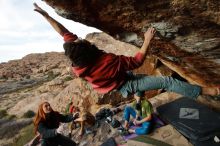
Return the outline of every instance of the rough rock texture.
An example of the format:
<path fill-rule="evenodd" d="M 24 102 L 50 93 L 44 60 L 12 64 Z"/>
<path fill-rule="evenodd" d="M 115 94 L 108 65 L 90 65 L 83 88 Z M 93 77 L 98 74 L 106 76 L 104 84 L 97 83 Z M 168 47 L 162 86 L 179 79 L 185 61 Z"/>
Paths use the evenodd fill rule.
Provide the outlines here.
<path fill-rule="evenodd" d="M 180 25 L 179 28 L 196 28 L 202 31 L 202 27 L 206 27 L 211 24 L 214 26 L 220 24 L 219 7 L 219 1 L 211 0 L 197 0 L 193 1 L 189 0 L 166 0 L 162 1 L 158 0 L 119 0 L 121 1 L 109 0 L 105 1 L 99 0 L 77 0 L 79 1 L 71 0 L 45 0 L 45 2 L 54 8 L 58 14 L 66 18 L 86 24 L 100 29 L 113 35 L 125 32 L 135 32 L 140 33 L 143 28 L 153 22 L 168 21 Z"/>
<path fill-rule="evenodd" d="M 46 73 L 49 71 L 57 71 L 53 69 L 60 67 L 60 70 L 66 67 L 68 63 L 69 63 L 67 58 L 64 58 L 64 57 L 63 53 L 51 52 L 50 53 L 40 54 L 31 54 L 26 56 L 21 59 L 23 60 L 13 60 L 6 63 L 4 63 L 0 64 L 0 77 L 4 82 L 4 79 L 10 80 L 9 79 L 17 80 L 21 80 L 21 78 L 25 78 L 29 79 L 35 77 L 39 77 L 44 76 L 44 73 Z M 58 72 L 57 74 L 62 74 L 62 72 Z M 62 61 L 60 60 L 65 59 Z M 50 63 L 53 62 L 53 64 Z M 42 62 L 44 63 L 39 63 Z"/>
<path fill-rule="evenodd" d="M 26 56 L 20 60 L 14 60 L 7 62 L 9 63 L 4 63 L 0 64 L 0 109 L 5 109 L 10 110 L 13 106 L 16 110 L 9 114 L 16 114 L 17 116 L 18 112 L 21 115 L 28 110 L 32 110 L 36 109 L 37 105 L 42 99 L 56 95 L 60 90 L 67 86 L 66 83 L 62 83 L 62 85 L 56 80 L 65 80 L 67 77 L 72 76 L 68 69 L 70 63 L 63 53 L 51 52 L 52 53 L 36 54 L 31 54 Z M 28 104 L 32 103 L 33 106 L 26 107 Z M 16 107 L 15 105 L 19 103 L 20 106 Z M 23 103 L 23 100 L 28 101 Z M 34 101 L 39 101 L 39 102 L 35 103 Z M 49 93 L 45 95 L 45 92 Z M 54 87 L 57 89 L 52 88 Z M 41 97 L 42 94 L 42 98 Z"/>
<path fill-rule="evenodd" d="M 45 0 L 46 3 L 55 9 L 58 14 L 66 18 L 91 26 L 95 27 L 103 31 L 120 40 L 140 46 L 142 42 L 143 33 L 149 26 L 153 26 L 157 28 L 158 32 L 157 34 L 158 38 L 153 41 L 151 47 L 151 53 L 159 58 L 161 62 L 165 64 L 184 78 L 193 83 L 205 86 L 215 86 L 220 84 L 219 66 L 220 34 L 220 1 L 216 0 L 180 0 L 166 0 L 162 1 L 158 0 L 126 0 L 114 1 L 110 0 L 106 1 L 98 0 L 49 0 Z"/>

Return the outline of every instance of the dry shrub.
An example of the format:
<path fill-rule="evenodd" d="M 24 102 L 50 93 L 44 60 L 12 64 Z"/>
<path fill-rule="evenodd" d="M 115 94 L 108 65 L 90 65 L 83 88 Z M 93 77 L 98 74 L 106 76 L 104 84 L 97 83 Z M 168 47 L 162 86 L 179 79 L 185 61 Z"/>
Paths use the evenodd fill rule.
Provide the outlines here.
<path fill-rule="evenodd" d="M 1 124 L 0 129 L 0 139 L 6 138 L 7 139 L 13 137 L 17 134 L 18 134 L 21 129 L 32 123 L 32 119 L 24 119 L 26 120 L 21 120 L 15 121 L 17 120 L 12 120 L 5 122 L 3 123 L 5 124 Z"/>
<path fill-rule="evenodd" d="M 29 125 L 21 130 L 21 134 L 22 133 L 19 137 L 15 139 L 13 144 L 10 146 L 23 146 L 28 143 L 32 138 L 33 140 L 34 134 L 33 130 L 34 132 L 34 125 L 32 124 L 30 125 Z"/>

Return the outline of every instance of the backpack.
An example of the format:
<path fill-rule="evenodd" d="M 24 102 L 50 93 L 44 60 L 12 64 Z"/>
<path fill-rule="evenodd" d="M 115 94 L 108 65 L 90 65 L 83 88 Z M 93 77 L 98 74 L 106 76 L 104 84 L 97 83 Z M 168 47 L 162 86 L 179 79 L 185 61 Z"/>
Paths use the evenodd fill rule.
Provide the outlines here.
<path fill-rule="evenodd" d="M 111 123 L 111 125 L 113 128 L 117 128 L 121 126 L 121 124 L 118 120 L 114 118 Z"/>

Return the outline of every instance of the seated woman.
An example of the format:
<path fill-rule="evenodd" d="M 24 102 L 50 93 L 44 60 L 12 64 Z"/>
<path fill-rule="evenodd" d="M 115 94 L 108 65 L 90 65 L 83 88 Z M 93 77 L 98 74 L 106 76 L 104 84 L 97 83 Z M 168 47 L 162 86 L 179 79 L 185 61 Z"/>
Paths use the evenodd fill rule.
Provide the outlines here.
<path fill-rule="evenodd" d="M 58 130 L 57 130 L 61 122 L 63 122 L 64 123 L 73 121 L 74 119 L 72 115 L 63 115 L 58 112 L 53 110 L 48 102 L 44 102 L 39 105 L 38 111 L 34 119 L 35 132 L 36 134 L 39 133 L 41 138 L 41 146 L 76 146 L 76 143 L 69 138 L 64 136 L 60 134 Z"/>
<path fill-rule="evenodd" d="M 142 99 L 144 98 L 142 96 L 140 103 L 141 104 L 137 104 L 138 99 L 136 97 L 136 99 L 130 106 L 126 106 L 124 112 L 124 116 L 125 122 L 124 127 L 125 129 L 128 133 L 125 132 L 124 134 L 132 133 L 136 133 L 137 135 L 141 135 L 148 134 L 150 130 L 152 116 L 153 110 L 151 103 L 146 99 Z M 140 125 L 141 127 L 134 130 L 135 129 L 129 129 L 130 115 L 134 118 L 133 123 L 135 125 Z"/>
<path fill-rule="evenodd" d="M 85 125 L 86 127 L 90 127 L 94 125 L 95 125 L 95 117 L 87 110 L 83 106 L 83 100 L 81 100 L 79 104 L 79 107 L 72 106 L 70 107 L 70 111 L 76 119 L 73 122 L 71 128 L 71 132 L 68 134 L 71 135 L 73 129 L 76 128 L 76 124 L 79 123 L 80 125 L 80 130 L 79 135 L 81 136 L 83 135 L 85 130 Z"/>

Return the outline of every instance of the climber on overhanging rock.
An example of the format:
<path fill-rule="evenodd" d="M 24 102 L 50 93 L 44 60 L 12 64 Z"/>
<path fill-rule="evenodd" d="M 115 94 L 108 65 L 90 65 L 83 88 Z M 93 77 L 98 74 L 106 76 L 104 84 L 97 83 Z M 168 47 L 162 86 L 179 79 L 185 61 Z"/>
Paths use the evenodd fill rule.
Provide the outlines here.
<path fill-rule="evenodd" d="M 76 35 L 70 32 L 61 24 L 48 15 L 49 14 L 38 6 L 35 2 L 34 4 L 35 10 L 43 16 L 59 34 L 63 37 L 65 42 L 63 45 L 65 51 L 65 55 L 72 61 L 72 70 L 77 76 L 82 78 L 88 81 L 92 85 L 94 89 L 100 93 L 106 93 L 114 91 L 119 91 L 125 98 L 129 95 L 134 94 L 139 98 L 143 95 L 144 91 L 158 89 L 162 89 L 178 93 L 190 98 L 195 99 L 200 95 L 209 95 L 214 96 L 220 94 L 220 87 L 201 87 L 197 85 L 193 85 L 186 82 L 180 81 L 171 77 L 161 76 L 162 77 L 149 76 L 137 74 L 133 74 L 130 70 L 140 67 L 143 63 L 147 54 L 148 47 L 152 38 L 153 38 L 155 32 L 155 28 L 149 28 L 144 34 L 144 42 L 140 50 L 136 53 L 135 57 L 129 57 L 121 55 L 116 55 L 111 53 L 107 53 L 103 51 L 98 49 L 95 45 L 86 40 L 79 39 Z M 136 104 L 140 104 L 139 102 Z"/>

